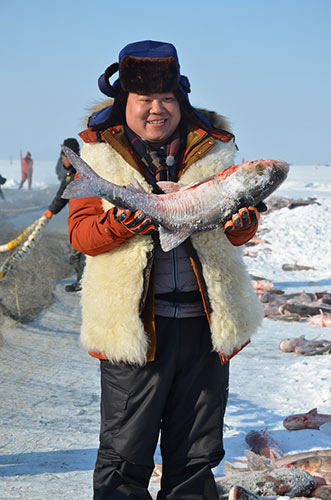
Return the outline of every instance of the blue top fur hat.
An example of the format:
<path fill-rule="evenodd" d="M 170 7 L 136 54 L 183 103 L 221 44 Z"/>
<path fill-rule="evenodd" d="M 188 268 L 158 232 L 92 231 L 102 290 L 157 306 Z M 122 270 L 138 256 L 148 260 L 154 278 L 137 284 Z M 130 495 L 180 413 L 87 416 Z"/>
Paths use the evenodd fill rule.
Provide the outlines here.
<path fill-rule="evenodd" d="M 98 81 L 99 89 L 107 96 L 114 98 L 118 95 L 121 89 L 125 91 L 145 95 L 173 91 L 177 89 L 181 90 L 188 100 L 187 94 L 190 92 L 190 83 L 186 76 L 180 74 L 180 67 L 176 49 L 173 44 L 157 41 L 145 40 L 126 45 L 119 53 L 119 62 L 114 63 L 106 69 L 105 73 L 101 75 Z M 119 78 L 111 85 L 108 79 L 119 70 Z"/>

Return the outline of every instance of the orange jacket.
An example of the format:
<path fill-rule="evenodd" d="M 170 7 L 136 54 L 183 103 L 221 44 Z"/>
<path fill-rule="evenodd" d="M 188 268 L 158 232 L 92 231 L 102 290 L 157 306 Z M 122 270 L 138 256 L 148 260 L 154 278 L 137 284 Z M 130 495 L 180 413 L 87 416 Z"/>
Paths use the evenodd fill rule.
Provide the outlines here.
<path fill-rule="evenodd" d="M 70 200 L 68 222 L 70 243 L 73 247 L 85 254 L 95 256 L 108 252 L 124 243 L 127 239 L 132 238 L 133 234 L 111 216 L 112 209 L 104 211 L 101 198 L 94 197 L 76 198 Z M 223 136 L 217 131 L 214 136 L 201 129 L 192 128 L 188 134 L 187 148 L 180 161 L 178 178 L 193 163 L 202 157 L 216 145 L 219 139 L 227 142 L 234 139 L 230 133 Z M 144 175 L 144 171 L 129 144 L 122 126 L 115 126 L 101 133 L 102 140 L 108 143 L 135 169 Z M 202 273 L 201 266 L 192 245 L 188 242 L 191 263 L 196 276 L 207 316 L 210 321 L 210 309 L 206 285 Z M 150 347 L 147 360 L 153 360 L 155 352 L 155 339 L 154 318 L 149 299 L 153 294 L 150 286 L 143 313 L 145 328 L 150 338 Z M 227 237 L 233 245 L 238 246 L 244 244 L 253 237 L 257 229 L 257 224 L 246 229 L 226 233 Z M 96 134 L 89 129 L 80 134 L 85 142 L 96 142 Z M 103 357 L 102 353 L 90 353 L 97 357 Z M 226 362 L 228 358 L 221 358 L 222 362 Z"/>
<path fill-rule="evenodd" d="M 69 209 L 69 237 L 73 247 L 88 255 L 95 256 L 106 252 L 120 245 L 127 239 L 134 235 L 121 224 L 104 212 L 100 198 L 91 197 L 82 199 L 76 198 L 70 200 Z M 115 126 L 102 133 L 103 138 L 127 160 L 129 164 L 142 173 L 143 169 L 131 148 L 122 126 Z M 226 236 L 233 245 L 238 246 L 245 244 L 256 234 L 257 224 L 239 231 L 226 232 Z M 211 143 L 209 134 L 201 129 L 196 129 L 187 135 L 193 144 L 197 137 L 201 138 L 195 146 L 199 146 L 199 150 L 204 152 L 198 158 L 202 157 L 211 149 L 210 145 L 216 145 L 216 140 Z M 192 147 L 189 143 L 181 161 L 179 176 L 197 159 L 196 147 Z M 96 134 L 88 129 L 79 135 L 87 142 L 95 142 L 97 138 Z M 222 135 L 215 131 L 215 138 L 227 141 L 234 138 L 231 134 Z M 79 226 L 80 231 L 74 230 Z"/>

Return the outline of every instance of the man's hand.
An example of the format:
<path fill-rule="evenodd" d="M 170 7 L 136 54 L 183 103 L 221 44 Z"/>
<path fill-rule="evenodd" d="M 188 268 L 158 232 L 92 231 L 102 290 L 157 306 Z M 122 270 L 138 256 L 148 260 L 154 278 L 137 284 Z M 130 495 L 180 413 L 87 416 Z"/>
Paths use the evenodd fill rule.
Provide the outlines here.
<path fill-rule="evenodd" d="M 259 211 L 254 207 L 250 206 L 249 208 L 245 207 L 240 209 L 237 213 L 232 216 L 232 219 L 225 223 L 224 228 L 225 232 L 241 230 L 258 223 L 260 218 Z"/>
<path fill-rule="evenodd" d="M 43 214 L 43 216 L 45 216 L 49 218 L 50 219 L 52 218 L 53 214 L 53 212 L 49 210 L 46 210 Z"/>
<path fill-rule="evenodd" d="M 135 234 L 146 235 L 150 235 L 156 231 L 156 227 L 152 222 L 151 218 L 145 215 L 142 211 L 138 211 L 132 212 L 126 209 L 121 209 L 115 206 L 113 213 L 114 218 L 119 222 L 125 226 L 131 233 Z"/>

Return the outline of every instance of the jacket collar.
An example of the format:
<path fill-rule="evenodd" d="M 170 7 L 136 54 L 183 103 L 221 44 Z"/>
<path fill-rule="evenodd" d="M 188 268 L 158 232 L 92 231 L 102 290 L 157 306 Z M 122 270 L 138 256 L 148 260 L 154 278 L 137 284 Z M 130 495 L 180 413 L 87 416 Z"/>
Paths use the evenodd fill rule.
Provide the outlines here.
<path fill-rule="evenodd" d="M 189 124 L 188 128 L 186 148 L 182 155 L 178 165 L 179 169 L 178 177 L 180 178 L 190 165 L 208 153 L 218 142 L 208 132 L 193 125 Z M 123 124 L 109 128 L 101 133 L 103 140 L 109 144 L 126 160 L 128 164 L 144 176 L 148 182 L 147 176 L 145 172 L 133 150 L 125 132 Z"/>

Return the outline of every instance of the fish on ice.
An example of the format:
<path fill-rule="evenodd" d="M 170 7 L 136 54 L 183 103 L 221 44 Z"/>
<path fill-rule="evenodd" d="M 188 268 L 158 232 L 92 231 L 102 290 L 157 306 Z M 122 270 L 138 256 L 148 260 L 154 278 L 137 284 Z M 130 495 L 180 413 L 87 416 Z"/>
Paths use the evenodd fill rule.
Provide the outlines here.
<path fill-rule="evenodd" d="M 245 437 L 245 442 L 249 445 L 251 450 L 256 454 L 258 454 L 270 458 L 271 456 L 279 458 L 283 455 L 283 453 L 279 445 L 266 430 L 260 431 L 253 430 L 249 431 Z"/>
<path fill-rule="evenodd" d="M 305 496 L 309 496 L 311 492 L 315 489 L 316 484 L 312 475 L 304 470 L 293 468 L 281 468 L 269 471 L 252 471 L 235 474 L 228 476 L 215 478 L 219 494 L 224 495 L 229 493 L 234 486 L 239 486 L 248 490 L 260 496 L 264 497 L 285 495 L 290 497 Z"/>
<path fill-rule="evenodd" d="M 331 415 L 318 413 L 317 407 L 304 414 L 297 414 L 286 417 L 283 421 L 283 424 L 286 429 L 291 431 L 310 428 L 308 429 L 315 429 L 319 430 L 321 425 L 326 423 L 331 422 Z"/>
<path fill-rule="evenodd" d="M 263 500 L 267 497 L 263 497 L 252 492 L 240 486 L 233 486 L 230 491 L 228 495 L 228 500 Z M 282 497 L 284 496 L 275 496 L 273 497 L 268 497 L 267 500 L 281 500 L 282 498 L 286 499 L 290 499 L 289 498 L 288 496 Z M 292 500 L 304 500 L 310 498 L 301 496 L 299 497 L 292 497 Z"/>
<path fill-rule="evenodd" d="M 289 170 L 289 165 L 285 161 L 267 159 L 255 160 L 230 167 L 211 176 L 189 185 L 166 181 L 161 181 L 157 184 L 165 194 L 154 194 L 146 193 L 134 176 L 129 186 L 119 186 L 108 181 L 101 177 L 81 158 L 69 148 L 63 146 L 63 151 L 79 174 L 79 178 L 70 183 L 65 190 L 62 197 L 66 199 L 95 196 L 103 198 L 120 208 L 128 209 L 132 211 L 141 210 L 158 226 L 161 248 L 167 252 L 176 247 L 194 233 L 220 228 L 242 207 L 255 206 L 275 191 L 286 178 Z"/>

